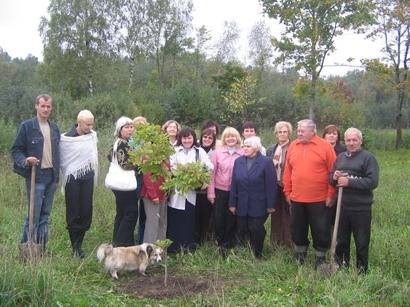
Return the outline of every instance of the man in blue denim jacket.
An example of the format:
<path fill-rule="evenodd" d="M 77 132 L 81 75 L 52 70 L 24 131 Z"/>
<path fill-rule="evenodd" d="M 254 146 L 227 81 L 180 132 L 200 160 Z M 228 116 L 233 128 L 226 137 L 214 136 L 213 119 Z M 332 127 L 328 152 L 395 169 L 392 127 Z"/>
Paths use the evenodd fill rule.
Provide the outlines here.
<path fill-rule="evenodd" d="M 28 198 L 29 198 L 31 187 L 30 175 L 32 166 L 37 165 L 35 192 L 34 225 L 34 242 L 41 244 L 44 252 L 48 239 L 48 232 L 49 216 L 51 212 L 52 204 L 58 180 L 60 163 L 59 150 L 60 132 L 58 126 L 48 120 L 52 109 L 52 98 L 48 95 L 43 94 L 36 97 L 35 106 L 37 116 L 31 119 L 22 122 L 17 132 L 16 138 L 11 149 L 11 153 L 14 160 L 14 171 L 26 179 L 26 187 Z M 21 243 L 27 242 L 28 238 L 28 216 L 24 224 Z"/>

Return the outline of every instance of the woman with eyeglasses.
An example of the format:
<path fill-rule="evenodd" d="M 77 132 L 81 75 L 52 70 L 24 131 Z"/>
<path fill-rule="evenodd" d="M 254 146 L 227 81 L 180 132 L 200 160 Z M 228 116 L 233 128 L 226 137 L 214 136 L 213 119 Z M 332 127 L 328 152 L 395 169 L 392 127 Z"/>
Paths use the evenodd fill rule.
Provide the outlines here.
<path fill-rule="evenodd" d="M 197 194 L 195 210 L 195 222 L 196 228 L 195 239 L 198 244 L 200 244 L 209 239 L 210 239 L 212 230 L 211 225 L 211 219 L 213 206 L 212 205 L 207 198 L 207 186 L 202 189 L 198 189 L 196 192 Z M 213 153 L 215 149 L 216 139 L 216 135 L 213 129 L 207 128 L 202 131 L 199 142 L 199 147 L 203 149 L 208 155 L 211 159 Z"/>
<path fill-rule="evenodd" d="M 288 147 L 290 143 L 290 139 L 292 132 L 292 126 L 289 122 L 281 121 L 275 124 L 274 133 L 277 140 L 276 144 L 270 146 L 267 151 L 267 157 L 273 161 L 277 176 L 277 188 L 276 211 L 271 214 L 271 240 L 272 244 L 290 247 L 292 246 L 290 227 L 290 212 L 289 205 L 286 201 L 283 191 L 283 181 L 282 181 L 285 162 Z"/>

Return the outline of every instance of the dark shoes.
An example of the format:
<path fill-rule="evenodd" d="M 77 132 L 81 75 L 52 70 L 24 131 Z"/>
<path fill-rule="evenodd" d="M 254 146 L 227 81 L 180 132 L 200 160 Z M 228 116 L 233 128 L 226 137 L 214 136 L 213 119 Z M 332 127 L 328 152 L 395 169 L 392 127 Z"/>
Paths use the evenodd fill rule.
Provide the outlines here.
<path fill-rule="evenodd" d="M 316 256 L 315 265 L 315 270 L 317 270 L 321 265 L 325 263 L 326 258 L 323 256 Z"/>
<path fill-rule="evenodd" d="M 84 252 L 81 248 L 76 248 L 78 249 L 74 249 L 73 252 L 73 257 L 75 258 L 79 258 L 81 259 L 85 257 L 85 253 Z"/>
<path fill-rule="evenodd" d="M 307 254 L 307 252 L 296 252 L 295 254 L 295 258 L 298 265 L 303 265 L 305 261 Z"/>

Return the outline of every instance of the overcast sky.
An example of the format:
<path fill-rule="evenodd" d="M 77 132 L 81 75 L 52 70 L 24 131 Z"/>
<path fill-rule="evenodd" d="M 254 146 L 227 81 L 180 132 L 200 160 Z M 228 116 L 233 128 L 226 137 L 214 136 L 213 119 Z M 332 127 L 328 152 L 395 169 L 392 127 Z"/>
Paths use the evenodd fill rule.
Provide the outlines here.
<path fill-rule="evenodd" d="M 41 16 L 47 15 L 47 7 L 50 0 L 0 0 L 0 46 L 13 57 L 20 57 L 25 58 L 29 53 L 42 59 L 42 43 L 39 36 L 38 27 Z M 280 34 L 280 28 L 271 20 L 262 16 L 262 8 L 257 0 L 194 0 L 193 24 L 197 29 L 204 24 L 211 33 L 215 42 L 223 31 L 223 21 L 236 21 L 241 29 L 241 37 L 239 45 L 238 59 L 243 62 L 247 62 L 247 38 L 251 28 L 258 20 L 263 19 L 270 25 L 272 35 Z M 350 57 L 356 59 L 352 64 L 359 65 L 361 58 L 369 58 L 380 57 L 381 42 L 374 42 L 352 33 L 347 33 L 337 39 L 336 44 L 336 52 L 330 55 L 325 62 L 326 65 L 332 65 L 336 63 L 346 63 L 346 59 Z M 342 75 L 353 68 L 339 67 L 330 67 L 323 70 L 323 75 L 335 74 Z"/>

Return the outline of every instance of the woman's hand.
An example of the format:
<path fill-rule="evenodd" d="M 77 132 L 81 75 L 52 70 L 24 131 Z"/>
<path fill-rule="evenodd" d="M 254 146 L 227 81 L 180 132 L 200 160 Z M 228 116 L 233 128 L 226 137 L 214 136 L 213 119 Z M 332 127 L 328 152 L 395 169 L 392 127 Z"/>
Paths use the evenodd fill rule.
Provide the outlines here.
<path fill-rule="evenodd" d="M 236 208 L 234 207 L 229 207 L 229 211 L 234 215 L 236 215 Z"/>

